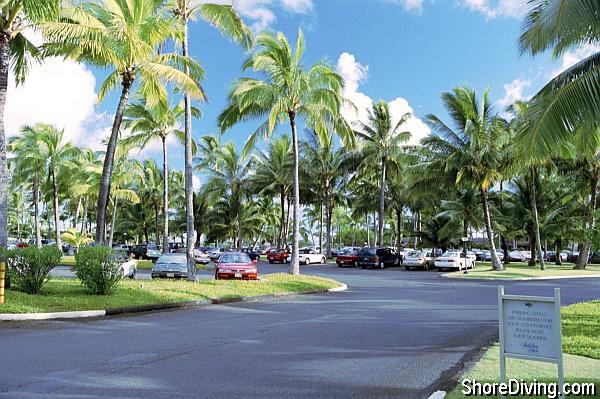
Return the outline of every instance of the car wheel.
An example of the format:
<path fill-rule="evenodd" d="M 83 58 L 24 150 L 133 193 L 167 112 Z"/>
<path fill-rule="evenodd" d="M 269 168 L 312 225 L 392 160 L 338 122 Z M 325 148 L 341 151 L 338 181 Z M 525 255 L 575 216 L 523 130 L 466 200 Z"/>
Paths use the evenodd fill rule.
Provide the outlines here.
<path fill-rule="evenodd" d="M 130 274 L 130 279 L 135 279 L 136 274 L 136 270 L 138 269 L 134 268 L 131 275 Z"/>
<path fill-rule="evenodd" d="M 405 270 L 408 271 L 411 269 L 409 266 L 404 266 Z"/>
<path fill-rule="evenodd" d="M 384 269 L 385 268 L 385 264 L 382 260 L 382 262 L 380 262 L 379 267 L 380 269 Z"/>
<path fill-rule="evenodd" d="M 325 264 L 326 262 L 326 258 L 324 257 L 322 257 L 321 262 L 321 264 Z"/>
<path fill-rule="evenodd" d="M 271 260 L 268 261 L 270 262 L 268 263 L 273 264 L 273 261 Z"/>
<path fill-rule="evenodd" d="M 341 263 L 337 263 L 338 267 L 340 267 L 341 269 L 342 265 Z"/>
<path fill-rule="evenodd" d="M 304 263 L 306 264 L 304 265 L 310 265 L 310 259 L 308 258 L 306 258 Z"/>

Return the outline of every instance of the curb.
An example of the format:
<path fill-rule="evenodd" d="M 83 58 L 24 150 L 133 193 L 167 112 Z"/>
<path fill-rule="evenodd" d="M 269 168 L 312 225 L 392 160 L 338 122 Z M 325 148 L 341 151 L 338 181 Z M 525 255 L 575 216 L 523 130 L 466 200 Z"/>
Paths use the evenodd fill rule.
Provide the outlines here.
<path fill-rule="evenodd" d="M 273 300 L 279 298 L 313 294 L 320 294 L 330 292 L 340 292 L 349 289 L 345 283 L 340 286 L 328 289 L 300 292 L 270 294 L 257 296 L 224 298 L 220 299 L 191 301 L 167 303 L 151 304 L 137 306 L 113 308 L 102 310 L 76 311 L 45 313 L 9 314 L 0 314 L 0 321 L 56 320 L 92 318 L 130 314 L 146 312 L 181 309 L 195 307 L 207 307 L 213 305 L 218 305 L 231 303 L 250 302 L 255 302 Z"/>
<path fill-rule="evenodd" d="M 437 391 L 431 395 L 428 399 L 443 399 L 445 398 L 447 393 L 444 391 Z"/>
<path fill-rule="evenodd" d="M 524 281 L 549 280 L 578 279 L 581 278 L 600 278 L 600 274 L 585 275 L 567 276 L 553 276 L 531 277 L 504 278 L 494 278 L 472 277 L 474 278 L 466 277 L 454 277 L 452 273 L 446 273 L 439 276 L 442 278 L 457 280 L 466 281 Z"/>

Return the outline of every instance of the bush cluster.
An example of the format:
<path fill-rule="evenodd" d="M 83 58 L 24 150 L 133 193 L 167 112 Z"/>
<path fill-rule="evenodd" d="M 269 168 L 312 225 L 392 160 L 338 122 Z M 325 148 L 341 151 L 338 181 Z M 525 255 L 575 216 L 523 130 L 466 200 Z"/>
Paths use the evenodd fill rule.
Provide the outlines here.
<path fill-rule="evenodd" d="M 4 252 L 8 269 L 8 274 L 13 285 L 20 290 L 29 294 L 39 294 L 43 286 L 48 280 L 49 273 L 60 261 L 62 257 L 62 253 L 56 246 L 48 246 L 41 248 L 30 246 L 31 247 L 18 248 Z"/>
<path fill-rule="evenodd" d="M 85 287 L 87 287 L 93 294 L 100 295 L 109 295 L 118 284 L 122 278 L 119 262 L 112 256 L 112 248 L 104 246 L 95 246 L 91 247 L 84 247 L 80 248 L 75 256 L 76 262 L 74 269 L 75 273 Z"/>

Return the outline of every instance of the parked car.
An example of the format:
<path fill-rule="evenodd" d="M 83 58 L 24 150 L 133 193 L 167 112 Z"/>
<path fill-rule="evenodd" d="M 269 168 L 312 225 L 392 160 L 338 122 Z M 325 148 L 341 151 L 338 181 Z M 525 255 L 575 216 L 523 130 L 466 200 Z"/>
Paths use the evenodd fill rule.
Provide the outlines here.
<path fill-rule="evenodd" d="M 137 268 L 137 261 L 130 259 L 128 253 L 124 250 L 120 248 L 113 248 L 113 256 L 120 264 L 120 270 L 123 277 L 127 277 L 134 280 L 136 274 Z"/>
<path fill-rule="evenodd" d="M 475 254 L 471 253 L 471 257 L 467 252 L 467 257 L 464 257 L 463 253 L 456 250 L 446 251 L 442 256 L 435 259 L 435 267 L 439 269 L 458 269 L 459 271 L 468 269 L 474 267 L 476 262 L 475 258 Z"/>
<path fill-rule="evenodd" d="M 360 250 L 358 256 L 359 254 L 358 266 L 364 269 L 372 267 L 377 267 L 382 269 L 388 266 L 394 266 L 399 264 L 398 253 L 394 253 L 387 248 L 375 247 L 365 247 Z"/>
<path fill-rule="evenodd" d="M 350 266 L 355 267 L 357 266 L 357 262 L 359 258 L 359 251 L 355 249 L 347 249 L 337 254 L 336 261 L 338 267 Z"/>
<path fill-rule="evenodd" d="M 215 275 L 215 279 L 241 279 L 254 280 L 258 279 L 257 260 L 251 260 L 248 254 L 243 252 L 229 252 L 221 255 L 216 264 Z"/>
<path fill-rule="evenodd" d="M 168 253 L 160 256 L 152 268 L 151 275 L 152 278 L 183 278 L 187 277 L 187 258 L 185 254 L 172 253 Z"/>
<path fill-rule="evenodd" d="M 150 243 L 146 244 L 141 244 L 135 245 L 131 248 L 130 253 L 135 259 L 142 259 L 156 261 L 161 255 L 161 251 L 160 247 L 155 244 Z"/>
<path fill-rule="evenodd" d="M 314 249 L 306 248 L 299 250 L 299 263 L 303 263 L 306 265 L 313 263 L 317 263 L 326 264 L 326 256 Z M 290 256 L 292 255 L 288 255 L 288 262 L 291 262 Z"/>
<path fill-rule="evenodd" d="M 227 251 L 226 250 L 224 247 L 217 247 L 219 248 L 215 248 L 208 252 L 208 255 L 210 259 L 213 263 L 217 263 L 216 262 L 223 253 Z"/>
<path fill-rule="evenodd" d="M 338 247 L 333 247 L 335 248 L 331 248 L 331 252 L 333 257 L 337 257 L 342 251 L 343 253 L 343 249 L 342 249 Z"/>
<path fill-rule="evenodd" d="M 485 253 L 486 251 L 479 249 L 475 248 L 471 250 L 476 256 L 476 260 L 479 261 L 484 261 L 485 259 Z"/>
<path fill-rule="evenodd" d="M 185 244 L 183 243 L 177 243 L 171 242 L 168 244 L 169 248 L 169 252 L 174 253 L 181 253 L 181 251 L 182 249 L 185 253 Z"/>
<path fill-rule="evenodd" d="M 545 255 L 545 260 L 549 262 L 556 262 L 556 252 L 554 251 L 547 251 Z M 562 262 L 567 262 L 568 260 L 569 254 L 565 252 L 561 252 L 559 256 L 560 256 L 561 263 Z"/>
<path fill-rule="evenodd" d="M 589 257 L 589 263 L 594 264 L 600 264 L 600 252 L 592 252 Z"/>
<path fill-rule="evenodd" d="M 250 248 L 243 248 L 239 251 L 245 253 L 250 257 L 250 259 L 254 261 L 254 260 L 259 261 L 260 259 L 260 253 Z"/>
<path fill-rule="evenodd" d="M 435 259 L 432 252 L 422 251 L 414 251 L 408 256 L 403 260 L 403 264 L 406 270 L 421 268 L 421 269 L 428 270 L 434 267 Z"/>
<path fill-rule="evenodd" d="M 523 262 L 527 261 L 526 255 L 525 255 L 523 251 L 521 251 L 515 250 L 517 251 L 513 251 L 509 252 L 509 260 L 512 261 Z"/>
<path fill-rule="evenodd" d="M 273 249 L 267 253 L 267 260 L 268 260 L 270 264 L 272 264 L 276 262 L 283 263 L 287 263 L 288 261 L 288 251 L 285 249 Z"/>
<path fill-rule="evenodd" d="M 201 264 L 209 264 L 210 262 L 210 258 L 206 253 L 197 248 L 194 249 L 194 254 L 195 262 Z"/>
<path fill-rule="evenodd" d="M 484 250 L 483 253 L 483 261 L 491 261 L 491 251 L 489 250 Z M 497 250 L 496 249 L 496 253 L 499 260 L 501 261 L 504 259 L 504 255 L 503 251 Z M 479 257 L 477 257 L 477 260 L 479 260 Z"/>
<path fill-rule="evenodd" d="M 566 261 L 573 263 L 577 263 L 579 257 L 579 253 L 580 252 L 577 251 L 573 252 L 568 256 L 568 260 Z"/>

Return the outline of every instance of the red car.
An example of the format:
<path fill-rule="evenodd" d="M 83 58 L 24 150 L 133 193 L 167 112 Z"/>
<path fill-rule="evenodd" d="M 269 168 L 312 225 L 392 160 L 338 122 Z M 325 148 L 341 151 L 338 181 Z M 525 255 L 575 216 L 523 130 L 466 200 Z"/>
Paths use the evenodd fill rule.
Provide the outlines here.
<path fill-rule="evenodd" d="M 217 279 L 235 279 L 254 280 L 258 279 L 257 261 L 252 261 L 246 253 L 238 252 L 232 252 L 228 253 L 223 253 L 216 262 L 215 277 Z"/>
<path fill-rule="evenodd" d="M 336 258 L 336 262 L 338 266 L 338 267 L 351 266 L 356 267 L 359 258 L 358 254 L 358 250 L 349 250 L 339 253 Z"/>
<path fill-rule="evenodd" d="M 288 261 L 288 254 L 287 250 L 283 249 L 276 249 L 269 251 L 267 254 L 267 259 L 271 264 L 276 262 L 283 263 L 287 263 Z"/>

